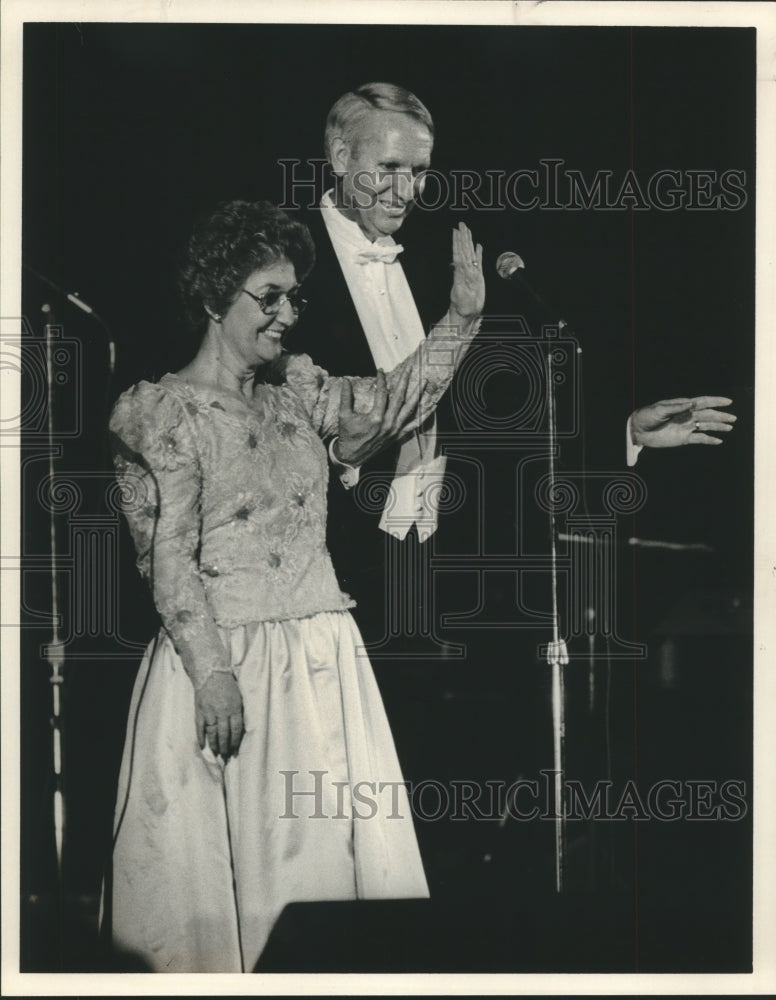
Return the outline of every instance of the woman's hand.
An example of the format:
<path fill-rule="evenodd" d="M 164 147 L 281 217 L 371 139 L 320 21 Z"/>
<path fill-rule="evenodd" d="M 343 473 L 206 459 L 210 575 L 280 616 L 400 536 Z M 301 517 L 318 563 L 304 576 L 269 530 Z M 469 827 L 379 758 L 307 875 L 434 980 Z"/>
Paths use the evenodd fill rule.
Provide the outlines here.
<path fill-rule="evenodd" d="M 482 246 L 478 243 L 475 250 L 470 230 L 462 221 L 452 233 L 452 252 L 454 272 L 453 284 L 450 298 L 451 312 L 465 321 L 470 321 L 481 315 L 485 300 L 485 284 L 482 272 Z"/>
<path fill-rule="evenodd" d="M 214 671 L 205 683 L 195 692 L 195 718 L 197 737 L 200 747 L 204 749 L 206 742 L 215 756 L 221 756 L 225 762 L 232 755 L 237 755 L 244 731 L 242 698 L 236 678 L 231 672 L 221 671 Z"/>

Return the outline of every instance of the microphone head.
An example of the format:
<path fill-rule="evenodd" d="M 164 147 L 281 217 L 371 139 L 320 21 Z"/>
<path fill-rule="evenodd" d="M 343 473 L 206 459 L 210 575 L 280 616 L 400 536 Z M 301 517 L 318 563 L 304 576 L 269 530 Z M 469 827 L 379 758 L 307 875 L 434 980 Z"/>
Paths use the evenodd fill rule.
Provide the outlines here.
<path fill-rule="evenodd" d="M 522 259 L 516 252 L 507 251 L 500 254 L 496 262 L 496 269 L 499 276 L 503 279 L 507 280 L 511 278 L 517 271 L 526 268 Z"/>

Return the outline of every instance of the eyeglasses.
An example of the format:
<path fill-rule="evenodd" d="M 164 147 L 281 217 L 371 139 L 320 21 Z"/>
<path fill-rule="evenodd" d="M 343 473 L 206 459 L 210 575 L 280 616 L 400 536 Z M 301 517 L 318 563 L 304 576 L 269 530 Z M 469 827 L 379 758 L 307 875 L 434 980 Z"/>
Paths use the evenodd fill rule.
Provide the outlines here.
<path fill-rule="evenodd" d="M 295 314 L 299 315 L 303 312 L 308 303 L 300 294 L 298 289 L 287 292 L 272 290 L 258 296 L 243 287 L 242 291 L 255 301 L 264 313 L 270 315 L 276 315 L 282 308 L 284 303 L 288 302 Z"/>

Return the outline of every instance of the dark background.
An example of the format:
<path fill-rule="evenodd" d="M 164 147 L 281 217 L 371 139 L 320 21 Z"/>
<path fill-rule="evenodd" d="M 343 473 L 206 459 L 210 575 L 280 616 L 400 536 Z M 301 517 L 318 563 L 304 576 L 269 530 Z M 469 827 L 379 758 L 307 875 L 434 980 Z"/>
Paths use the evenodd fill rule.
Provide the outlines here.
<path fill-rule="evenodd" d="M 583 347 L 587 452 L 624 438 L 624 421 L 633 407 L 662 398 L 710 393 L 733 397 L 739 424 L 721 449 L 695 447 L 642 455 L 638 468 L 649 489 L 645 510 L 623 520 L 620 535 L 708 545 L 708 551 L 631 550 L 620 553 L 618 583 L 623 633 L 649 645 L 646 661 L 598 661 L 599 708 L 586 716 L 585 665 L 568 672 L 568 774 L 633 777 L 646 787 L 657 778 L 742 779 L 751 788 L 751 598 L 753 481 L 755 32 L 735 29 L 408 27 L 404 26 L 27 24 L 24 31 L 24 264 L 88 301 L 104 319 L 117 343 L 118 371 L 108 380 L 104 332 L 27 271 L 22 295 L 32 358 L 42 335 L 40 305 L 52 303 L 66 339 L 77 344 L 79 388 L 59 389 L 60 420 L 80 400 L 80 430 L 62 441 L 57 472 L 80 483 L 82 503 L 59 522 L 60 550 L 72 557 L 72 527 L 115 526 L 118 517 L 104 505 L 106 407 L 126 385 L 179 368 L 193 353 L 175 298 L 176 258 L 194 217 L 223 198 L 283 199 L 281 159 L 321 157 L 324 119 L 336 96 L 367 80 L 391 80 L 417 93 L 435 116 L 435 170 L 539 168 L 541 158 L 559 158 L 591 180 L 597 169 L 647 178 L 658 169 L 744 170 L 748 200 L 738 211 L 416 210 L 399 237 L 409 243 L 414 229 L 448 228 L 462 216 L 485 246 L 489 313 L 510 314 L 524 307 L 494 275 L 495 257 L 508 248 L 522 254 L 534 284 L 564 304 Z M 22 955 L 28 971 L 95 967 L 96 903 L 108 853 L 114 790 L 131 683 L 155 620 L 121 528 L 116 569 L 99 583 L 117 617 L 111 628 L 78 630 L 71 577 L 61 576 L 67 651 L 64 722 L 67 819 L 62 890 L 58 892 L 51 830 L 50 687 L 42 645 L 48 641 L 48 517 L 37 492 L 46 474 L 39 438 L 29 431 L 24 452 L 24 615 L 22 674 Z M 598 823 L 570 833 L 569 893 L 586 915 L 621 913 L 610 949 L 595 960 L 602 971 L 743 971 L 751 961 L 751 826 L 749 818 L 729 823 Z M 401 684 L 383 681 L 404 770 L 414 778 L 513 778 L 548 765 L 547 678 L 515 631 L 450 629 L 445 638 L 468 643 L 464 663 L 421 663 Z M 514 902 L 539 915 L 553 906 L 552 824 L 435 824 L 418 829 L 434 899 L 485 913 L 503 913 Z M 503 457 L 504 503 L 488 499 L 489 530 L 513 535 L 509 455 Z M 530 960 L 503 954 L 484 967 L 531 970 Z M 575 923 L 561 938 L 557 968 L 579 931 Z M 35 391 L 29 365 L 25 391 Z"/>

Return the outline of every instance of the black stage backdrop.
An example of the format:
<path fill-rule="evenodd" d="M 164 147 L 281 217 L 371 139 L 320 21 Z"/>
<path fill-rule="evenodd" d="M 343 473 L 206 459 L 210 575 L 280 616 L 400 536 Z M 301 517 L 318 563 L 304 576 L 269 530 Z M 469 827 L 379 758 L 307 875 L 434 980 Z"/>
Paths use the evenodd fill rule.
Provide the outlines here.
<path fill-rule="evenodd" d="M 328 109 L 339 94 L 369 80 L 397 81 L 419 95 L 435 116 L 434 178 L 400 239 L 465 220 L 484 244 L 492 329 L 512 331 L 526 304 L 495 276 L 495 258 L 504 249 L 520 253 L 532 281 L 567 309 L 583 352 L 584 388 L 577 372 L 558 407 L 581 414 L 588 457 L 601 445 L 604 467 L 616 471 L 608 441 L 624 442 L 624 420 L 635 405 L 680 395 L 717 394 L 733 397 L 739 424 L 721 448 L 686 448 L 643 455 L 636 469 L 645 483 L 646 504 L 619 517 L 613 587 L 618 619 L 609 652 L 627 639 L 646 644 L 646 657 L 610 659 L 599 635 L 591 667 L 586 636 L 577 634 L 567 677 L 567 773 L 592 789 L 598 780 L 612 779 L 615 817 L 567 822 L 567 911 L 555 928 L 557 946 L 536 964 L 511 948 L 435 941 L 433 967 L 495 971 L 586 968 L 590 971 L 743 971 L 751 967 L 751 590 L 753 516 L 755 29 L 66 24 L 25 25 L 23 210 L 25 399 L 22 708 L 22 956 L 26 971 L 102 968 L 96 940 L 97 901 L 108 858 L 115 787 L 131 683 L 156 619 L 107 488 L 106 413 L 120 389 L 179 367 L 193 354 L 175 298 L 176 259 L 194 216 L 225 198 L 288 200 L 288 161 L 299 160 L 296 177 L 312 178 Z M 375 664 L 405 771 L 413 783 L 531 779 L 552 766 L 547 671 L 536 658 L 536 645 L 550 638 L 545 624 L 520 628 L 514 570 L 486 578 L 477 624 L 437 624 L 443 643 L 465 645 L 464 657 Z M 493 921 L 518 911 L 530 922 L 556 910 L 552 821 L 452 819 L 449 811 L 416 821 L 434 900 Z M 439 531 L 466 553 L 442 611 L 471 612 L 477 607 L 477 554 L 515 555 L 520 522 L 539 515 L 516 492 L 516 451 L 487 452 L 488 428 L 458 446 L 488 465 L 488 487 L 474 516 L 486 529 L 480 550 L 466 550 L 464 510 Z M 62 881 L 57 883 L 51 803 L 48 556 L 50 506 L 57 508 L 60 596 L 66 652 L 63 722 L 66 815 Z M 41 393 L 42 304 L 49 303 L 61 328 L 56 405 L 56 502 L 51 504 Z M 503 418 L 526 390 L 520 372 L 506 370 L 484 377 L 485 409 Z M 531 543 L 539 571 L 522 582 L 524 604 L 547 611 L 547 531 L 539 526 Z M 115 379 L 108 378 L 106 339 L 100 325 L 51 291 L 39 275 L 84 298 L 104 319 L 117 344 Z M 585 960 L 572 945 L 600 917 L 613 937 Z M 560 444 L 566 470 L 579 469 L 579 433 Z M 499 198 L 492 178 L 532 170 Z M 657 809 L 647 793 L 660 780 L 675 782 Z M 633 536 L 692 548 L 628 546 Z M 383 971 L 418 968 L 398 953 Z M 682 808 L 670 818 L 664 800 L 674 795 Z"/>

